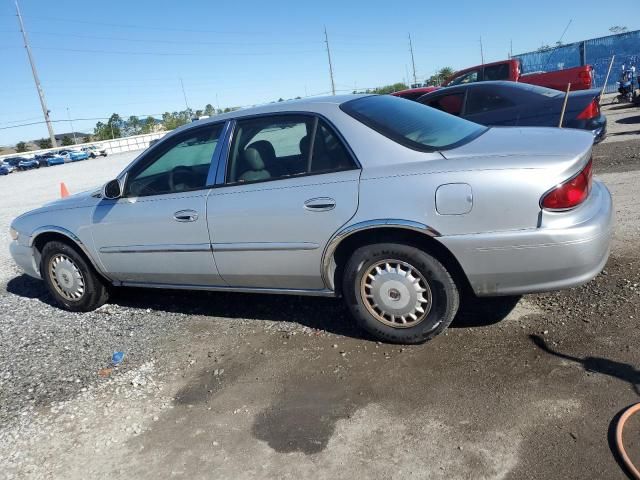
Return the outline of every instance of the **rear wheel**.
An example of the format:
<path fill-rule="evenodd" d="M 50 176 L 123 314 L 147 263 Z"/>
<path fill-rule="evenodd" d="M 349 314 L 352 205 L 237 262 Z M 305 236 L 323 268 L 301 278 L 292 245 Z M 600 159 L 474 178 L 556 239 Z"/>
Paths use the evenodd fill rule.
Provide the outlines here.
<path fill-rule="evenodd" d="M 459 307 L 459 293 L 455 283 L 447 270 L 438 260 L 419 249 L 408 245 L 387 243 L 363 246 L 355 251 L 346 265 L 343 283 L 344 297 L 351 312 L 360 326 L 377 338 L 391 342 L 412 344 L 427 341 L 440 333 L 449 326 Z"/>
<path fill-rule="evenodd" d="M 59 305 L 68 310 L 75 311 L 92 311 L 108 301 L 108 288 L 103 279 L 96 273 L 94 269 L 76 249 L 65 243 L 53 241 L 46 244 L 43 249 L 40 267 L 40 273 L 51 294 Z"/>

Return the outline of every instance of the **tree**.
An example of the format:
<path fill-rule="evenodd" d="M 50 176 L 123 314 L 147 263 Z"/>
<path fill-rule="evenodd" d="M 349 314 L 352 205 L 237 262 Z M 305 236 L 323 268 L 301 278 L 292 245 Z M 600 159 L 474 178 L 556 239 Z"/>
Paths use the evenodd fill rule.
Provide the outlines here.
<path fill-rule="evenodd" d="M 67 135 L 63 136 L 63 137 L 61 142 L 62 146 L 69 146 L 74 144 L 72 139 Z"/>
<path fill-rule="evenodd" d="M 98 122 L 94 130 L 94 136 L 96 140 L 107 140 L 122 137 L 122 132 L 125 126 L 125 123 L 118 114 L 114 113 L 109 119 L 106 124 L 102 122 Z"/>
<path fill-rule="evenodd" d="M 195 117 L 198 118 L 202 117 L 204 115 L 203 110 L 198 109 L 198 110 L 195 111 Z"/>
<path fill-rule="evenodd" d="M 17 153 L 22 153 L 27 151 L 26 143 L 23 141 L 21 141 L 16 144 L 16 149 Z"/>
<path fill-rule="evenodd" d="M 130 133 L 134 135 L 138 134 L 140 129 L 141 123 L 138 117 L 134 115 L 131 115 L 127 121 L 127 129 L 128 133 Z"/>
<path fill-rule="evenodd" d="M 204 111 L 204 115 L 207 116 L 211 116 L 215 115 L 216 112 L 214 108 L 211 104 L 207 104 L 205 107 Z"/>
<path fill-rule="evenodd" d="M 143 133 L 149 133 L 153 132 L 155 127 L 157 123 L 156 119 L 150 116 L 148 116 L 145 120 L 141 121 L 141 126 L 142 124 L 141 131 Z"/>
<path fill-rule="evenodd" d="M 545 52 L 551 50 L 552 48 L 551 46 L 547 44 L 543 44 L 535 51 L 540 52 Z"/>
<path fill-rule="evenodd" d="M 50 138 L 43 138 L 35 142 L 40 148 L 41 149 L 45 149 L 52 148 L 52 143 Z"/>
<path fill-rule="evenodd" d="M 617 26 L 612 26 L 609 30 L 611 33 L 616 34 L 624 33 L 628 31 L 628 29 L 626 26 L 622 26 L 616 25 Z"/>
<path fill-rule="evenodd" d="M 429 85 L 436 86 L 440 85 L 449 79 L 455 72 L 453 68 L 449 67 L 444 67 L 440 69 L 425 82 Z"/>
<path fill-rule="evenodd" d="M 166 130 L 172 130 L 186 124 L 191 120 L 192 114 L 191 110 L 186 110 L 178 112 L 171 112 L 173 113 L 165 112 L 162 116 L 162 124 Z"/>

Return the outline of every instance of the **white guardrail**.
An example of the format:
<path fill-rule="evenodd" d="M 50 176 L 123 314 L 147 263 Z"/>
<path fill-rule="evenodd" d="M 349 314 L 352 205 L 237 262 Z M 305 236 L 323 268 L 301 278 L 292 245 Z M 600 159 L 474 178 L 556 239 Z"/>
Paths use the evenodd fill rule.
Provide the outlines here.
<path fill-rule="evenodd" d="M 87 146 L 95 146 L 101 149 L 106 148 L 108 154 L 112 154 L 138 150 L 142 150 L 148 148 L 150 141 L 161 138 L 169 132 L 166 131 L 152 133 L 126 137 L 111 140 L 99 141 L 85 143 L 67 146 L 59 146 L 56 148 L 44 149 L 12 154 L 0 155 L 0 162 L 3 158 L 18 157 L 33 158 L 33 156 L 44 153 L 64 149 L 70 149 L 77 150 Z"/>

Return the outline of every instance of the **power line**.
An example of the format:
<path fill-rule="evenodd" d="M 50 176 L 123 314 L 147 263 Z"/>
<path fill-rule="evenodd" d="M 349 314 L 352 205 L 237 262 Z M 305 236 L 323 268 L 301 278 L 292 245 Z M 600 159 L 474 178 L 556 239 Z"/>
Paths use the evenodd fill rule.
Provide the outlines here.
<path fill-rule="evenodd" d="M 204 57 L 237 56 L 259 56 L 266 55 L 270 56 L 277 55 L 283 56 L 296 54 L 303 55 L 318 53 L 317 51 L 276 52 L 230 52 L 226 51 L 217 53 L 174 52 L 150 52 L 114 50 L 90 49 L 60 48 L 52 47 L 34 46 L 33 48 L 41 50 L 58 51 L 81 53 L 94 53 L 122 55 L 143 56 L 191 56 Z"/>

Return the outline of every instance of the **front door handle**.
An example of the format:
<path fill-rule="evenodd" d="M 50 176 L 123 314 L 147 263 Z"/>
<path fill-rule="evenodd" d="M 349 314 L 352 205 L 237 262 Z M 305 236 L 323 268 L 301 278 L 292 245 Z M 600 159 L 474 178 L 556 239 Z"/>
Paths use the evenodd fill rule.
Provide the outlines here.
<path fill-rule="evenodd" d="M 179 222 L 193 222 L 197 220 L 198 218 L 198 214 L 196 211 L 192 210 L 182 210 L 174 213 L 174 219 Z"/>
<path fill-rule="evenodd" d="M 304 202 L 304 209 L 311 211 L 320 212 L 333 210 L 336 206 L 336 202 L 333 198 L 327 197 L 319 197 L 310 199 Z"/>

